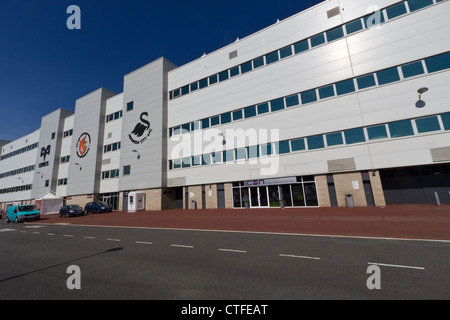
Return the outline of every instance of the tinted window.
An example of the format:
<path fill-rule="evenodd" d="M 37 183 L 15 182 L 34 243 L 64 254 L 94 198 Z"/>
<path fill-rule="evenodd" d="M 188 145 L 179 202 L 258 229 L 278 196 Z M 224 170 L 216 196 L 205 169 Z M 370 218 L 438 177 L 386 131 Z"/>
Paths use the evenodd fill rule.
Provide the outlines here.
<path fill-rule="evenodd" d="M 390 132 L 392 138 L 395 138 L 400 137 L 413 135 L 414 133 L 410 120 L 406 120 L 402 121 L 399 121 L 391 123 L 388 124 L 388 125 Z"/>
<path fill-rule="evenodd" d="M 279 60 L 278 53 L 278 51 L 276 51 L 271 53 L 270 53 L 266 55 L 266 64 L 270 64 L 275 62 Z"/>
<path fill-rule="evenodd" d="M 201 120 L 201 125 L 202 129 L 206 129 L 209 128 L 210 124 L 209 122 L 209 118 L 204 118 L 206 119 Z"/>
<path fill-rule="evenodd" d="M 327 145 L 329 146 L 342 145 L 343 143 L 342 133 L 341 132 L 337 132 L 337 133 L 328 134 L 326 135 Z"/>
<path fill-rule="evenodd" d="M 372 14 L 368 15 L 363 18 L 366 28 L 376 27 L 377 26 L 380 24 L 385 22 L 384 17 L 381 11 L 374 11 Z"/>
<path fill-rule="evenodd" d="M 347 80 L 336 83 L 336 87 L 337 95 L 341 95 L 356 91 L 355 90 L 355 88 L 354 84 L 353 79 L 348 79 L 350 80 Z"/>
<path fill-rule="evenodd" d="M 255 69 L 264 65 L 264 57 L 261 57 L 253 60 L 253 65 L 254 69 Z"/>
<path fill-rule="evenodd" d="M 302 104 L 305 104 L 317 101 L 316 91 L 314 89 L 312 90 L 306 91 L 301 93 L 301 96 Z"/>
<path fill-rule="evenodd" d="M 283 154 L 290 153 L 290 151 L 289 140 L 285 140 L 283 141 L 277 142 L 275 143 L 276 153 L 279 154 Z"/>
<path fill-rule="evenodd" d="M 444 129 L 446 130 L 450 130 L 450 113 L 444 113 L 446 114 L 441 114 L 441 118 L 444 125 Z"/>
<path fill-rule="evenodd" d="M 251 61 L 246 63 L 245 63 L 241 65 L 241 70 L 242 74 L 243 74 L 252 70 L 252 63 Z"/>
<path fill-rule="evenodd" d="M 298 151 L 305 150 L 306 148 L 305 144 L 305 140 L 303 139 L 294 139 L 296 140 L 291 140 L 291 147 L 292 151 Z"/>
<path fill-rule="evenodd" d="M 393 67 L 395 68 L 392 68 L 380 71 L 376 73 L 377 75 L 379 85 L 381 85 L 397 81 L 401 80 L 398 72 L 397 67 Z"/>
<path fill-rule="evenodd" d="M 259 153 L 259 146 L 251 146 L 246 148 L 247 150 L 248 158 L 256 158 L 260 156 Z"/>
<path fill-rule="evenodd" d="M 182 168 L 186 168 L 190 167 L 191 163 L 190 165 L 191 158 L 189 157 L 185 158 L 183 158 L 182 161 Z"/>
<path fill-rule="evenodd" d="M 196 166 L 201 165 L 201 156 L 192 156 L 191 162 L 192 160 L 192 166 Z"/>
<path fill-rule="evenodd" d="M 257 106 L 258 110 L 258 113 L 259 115 L 262 114 L 269 112 L 269 107 L 268 103 L 265 103 L 261 104 Z"/>
<path fill-rule="evenodd" d="M 361 128 L 355 128 L 357 129 L 352 129 L 344 131 L 345 139 L 347 144 L 352 144 L 356 143 L 365 142 L 365 138 L 363 129 Z"/>
<path fill-rule="evenodd" d="M 271 155 L 272 153 L 272 146 L 271 144 L 267 144 L 265 145 L 261 145 L 261 154 L 262 156 Z"/>
<path fill-rule="evenodd" d="M 232 77 L 236 76 L 240 74 L 239 66 L 237 66 L 235 67 L 230 69 L 230 77 Z"/>
<path fill-rule="evenodd" d="M 362 23 L 360 19 L 353 21 L 346 24 L 345 26 L 347 34 L 349 35 L 353 33 L 363 29 L 363 27 Z"/>
<path fill-rule="evenodd" d="M 225 71 L 224 71 L 220 73 L 219 74 L 219 81 L 223 81 L 228 79 L 229 77 L 228 70 L 227 70 Z"/>
<path fill-rule="evenodd" d="M 209 79 L 209 85 L 211 85 L 217 82 L 218 80 L 217 74 L 210 76 Z"/>
<path fill-rule="evenodd" d="M 207 165 L 211 164 L 211 155 L 209 154 L 205 154 L 203 155 L 202 156 L 202 165 Z"/>
<path fill-rule="evenodd" d="M 342 38 L 344 35 L 343 29 L 340 25 L 339 27 L 333 29 L 326 32 L 327 37 L 327 41 L 329 42 Z"/>
<path fill-rule="evenodd" d="M 433 4 L 433 1 L 431 0 L 408 0 L 408 4 L 411 12 L 418 10 L 427 6 L 429 6 Z"/>
<path fill-rule="evenodd" d="M 236 160 L 245 159 L 246 157 L 246 149 L 244 148 L 239 148 L 241 149 L 236 149 L 235 152 L 235 158 Z"/>
<path fill-rule="evenodd" d="M 319 88 L 319 93 L 320 99 L 323 99 L 334 96 L 334 89 L 333 85 L 331 85 L 321 88 Z"/>
<path fill-rule="evenodd" d="M 299 104 L 299 99 L 298 95 L 292 95 L 294 96 L 287 97 L 286 100 L 286 107 L 291 107 Z"/>
<path fill-rule="evenodd" d="M 188 94 L 190 92 L 190 88 L 188 84 L 187 86 L 182 87 L 181 91 L 182 95 Z"/>
<path fill-rule="evenodd" d="M 244 109 L 245 118 L 248 118 L 256 116 L 256 106 L 251 106 Z"/>
<path fill-rule="evenodd" d="M 403 2 L 399 3 L 386 9 L 386 12 L 389 19 L 391 19 L 404 14 L 407 13 L 405 4 L 406 3 Z"/>
<path fill-rule="evenodd" d="M 221 115 L 221 123 L 224 124 L 231 122 L 231 113 L 229 112 L 227 113 L 225 113 Z"/>
<path fill-rule="evenodd" d="M 204 79 L 203 79 L 199 81 L 199 85 L 200 89 L 208 86 L 208 79 L 206 78 Z"/>
<path fill-rule="evenodd" d="M 233 121 L 239 120 L 243 118 L 243 115 L 242 110 L 236 110 L 238 111 L 234 111 L 233 114 Z"/>
<path fill-rule="evenodd" d="M 222 152 L 216 152 L 211 154 L 213 164 L 214 163 L 218 163 L 222 162 Z"/>
<path fill-rule="evenodd" d="M 320 149 L 325 147 L 324 144 L 323 136 L 321 135 L 315 135 L 317 136 L 312 136 L 307 138 L 308 148 L 309 150 Z"/>
<path fill-rule="evenodd" d="M 293 54 L 292 49 L 292 48 L 293 47 L 290 46 L 280 49 L 280 58 L 282 59 L 292 55 Z"/>
<path fill-rule="evenodd" d="M 272 112 L 284 109 L 285 108 L 284 103 L 284 99 L 282 98 L 278 99 L 277 99 L 270 102 Z"/>
<path fill-rule="evenodd" d="M 325 43 L 325 38 L 324 34 L 320 34 L 315 36 L 310 39 L 311 43 L 311 46 L 314 47 L 322 44 Z"/>
<path fill-rule="evenodd" d="M 364 89 L 376 85 L 375 78 L 373 74 L 369 74 L 371 75 L 368 75 L 357 78 L 357 82 L 359 90 Z"/>
<path fill-rule="evenodd" d="M 234 150 L 225 150 L 227 151 L 223 151 L 223 162 L 229 162 L 234 161 Z"/>
<path fill-rule="evenodd" d="M 427 132 L 438 131 L 440 130 L 440 125 L 437 116 L 432 116 L 434 117 L 429 117 L 415 120 L 417 127 L 419 133 L 423 133 Z"/>
<path fill-rule="evenodd" d="M 418 62 L 411 63 L 403 66 L 400 68 L 402 68 L 403 76 L 406 78 L 418 75 L 424 73 L 424 69 L 422 64 L 419 60 Z"/>
<path fill-rule="evenodd" d="M 309 49 L 309 45 L 307 40 L 303 40 L 303 41 L 298 42 L 294 44 L 294 48 L 295 54 L 297 54 L 305 51 Z"/>
<path fill-rule="evenodd" d="M 220 123 L 220 117 L 218 116 L 213 116 L 215 117 L 211 117 L 211 126 L 219 125 Z"/>
<path fill-rule="evenodd" d="M 198 90 L 198 82 L 194 82 L 196 83 L 193 83 L 190 85 L 191 89 L 190 87 L 191 92 L 194 91 Z"/>
<path fill-rule="evenodd" d="M 373 140 L 389 138 L 388 137 L 387 131 L 385 125 L 380 125 L 378 126 L 369 127 L 367 128 L 368 136 L 369 140 Z"/>
<path fill-rule="evenodd" d="M 450 68 L 450 53 L 445 53 L 440 55 L 425 59 L 426 67 L 427 65 L 428 72 L 434 72 Z"/>

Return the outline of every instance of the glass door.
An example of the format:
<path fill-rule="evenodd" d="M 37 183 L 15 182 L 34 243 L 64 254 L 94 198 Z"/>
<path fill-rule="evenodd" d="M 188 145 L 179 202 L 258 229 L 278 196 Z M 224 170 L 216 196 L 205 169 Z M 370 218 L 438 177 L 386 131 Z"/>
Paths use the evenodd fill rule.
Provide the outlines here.
<path fill-rule="evenodd" d="M 253 187 L 249 188 L 250 196 L 250 203 L 251 207 L 268 207 L 269 204 L 268 199 L 267 187 L 263 186 L 259 187 Z"/>

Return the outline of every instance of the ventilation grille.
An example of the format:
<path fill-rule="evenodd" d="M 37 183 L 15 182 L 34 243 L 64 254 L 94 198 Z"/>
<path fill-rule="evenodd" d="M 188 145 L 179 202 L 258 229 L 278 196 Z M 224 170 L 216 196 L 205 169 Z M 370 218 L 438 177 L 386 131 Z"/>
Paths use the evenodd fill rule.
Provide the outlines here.
<path fill-rule="evenodd" d="M 239 55 L 238 54 L 237 50 L 233 51 L 229 53 L 229 58 L 230 60 L 235 58 Z"/>
<path fill-rule="evenodd" d="M 338 7 L 340 6 L 336 7 L 332 9 L 327 11 L 327 15 L 328 19 L 329 19 L 340 14 L 340 7 Z"/>

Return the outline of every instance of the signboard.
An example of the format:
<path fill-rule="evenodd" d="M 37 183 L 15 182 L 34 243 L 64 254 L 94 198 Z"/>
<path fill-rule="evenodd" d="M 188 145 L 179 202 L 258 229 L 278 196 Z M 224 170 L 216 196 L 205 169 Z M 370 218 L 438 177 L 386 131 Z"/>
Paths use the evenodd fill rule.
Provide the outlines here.
<path fill-rule="evenodd" d="M 246 181 L 244 182 L 244 186 L 250 186 L 248 187 L 255 186 L 278 185 L 289 184 L 293 184 L 297 183 L 297 178 L 295 177 L 288 177 L 284 178 L 277 178 L 258 180 L 252 180 Z"/>

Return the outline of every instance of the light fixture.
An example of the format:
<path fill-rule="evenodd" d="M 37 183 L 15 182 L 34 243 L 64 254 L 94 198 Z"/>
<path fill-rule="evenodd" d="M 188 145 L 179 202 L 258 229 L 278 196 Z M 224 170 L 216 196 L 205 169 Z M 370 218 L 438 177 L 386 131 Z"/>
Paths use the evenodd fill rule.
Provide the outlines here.
<path fill-rule="evenodd" d="M 417 93 L 419 94 L 419 99 L 415 104 L 417 108 L 421 108 L 425 107 L 426 104 L 425 101 L 422 100 L 422 94 L 423 94 L 429 91 L 430 90 L 426 87 L 421 87 L 423 88 L 418 89 Z"/>
<path fill-rule="evenodd" d="M 36 172 L 36 174 L 40 174 L 41 176 L 41 180 L 43 177 L 43 173 L 39 172 Z"/>
<path fill-rule="evenodd" d="M 139 154 L 137 155 L 137 159 L 139 160 L 141 156 L 140 157 L 140 153 L 136 150 L 132 150 L 132 152 Z"/>
<path fill-rule="evenodd" d="M 81 171 L 82 170 L 82 166 L 78 163 L 74 163 L 75 166 L 79 166 L 81 168 L 79 170 Z"/>

